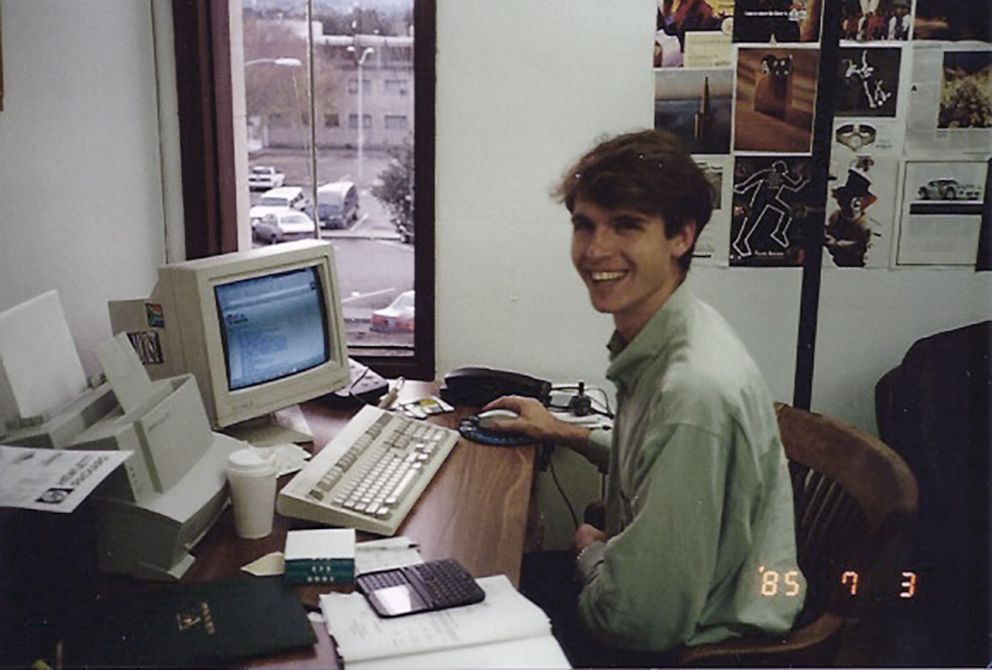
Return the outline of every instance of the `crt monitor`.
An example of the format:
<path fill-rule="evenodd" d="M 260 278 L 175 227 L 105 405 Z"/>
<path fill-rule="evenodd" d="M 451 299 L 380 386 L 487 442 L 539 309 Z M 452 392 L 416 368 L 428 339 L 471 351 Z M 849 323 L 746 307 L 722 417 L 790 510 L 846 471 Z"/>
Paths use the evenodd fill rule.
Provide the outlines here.
<path fill-rule="evenodd" d="M 109 302 L 112 331 L 127 333 L 151 377 L 157 379 L 189 372 L 196 377 L 208 415 L 214 428 L 225 428 L 346 386 L 350 382 L 345 333 L 332 244 L 315 240 L 305 240 L 162 266 L 155 289 L 147 299 Z"/>

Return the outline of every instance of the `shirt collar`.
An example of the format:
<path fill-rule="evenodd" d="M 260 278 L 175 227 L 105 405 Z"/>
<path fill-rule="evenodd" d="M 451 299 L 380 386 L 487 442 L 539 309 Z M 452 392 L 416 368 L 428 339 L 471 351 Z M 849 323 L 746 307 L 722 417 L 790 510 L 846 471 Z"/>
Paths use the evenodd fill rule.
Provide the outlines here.
<path fill-rule="evenodd" d="M 684 316 L 689 307 L 694 301 L 694 296 L 684 280 L 634 338 L 628 344 L 616 330 L 607 346 L 610 352 L 610 365 L 606 374 L 607 378 L 619 385 L 632 386 L 645 362 L 656 357 L 665 347 L 673 334 L 684 320 Z"/>

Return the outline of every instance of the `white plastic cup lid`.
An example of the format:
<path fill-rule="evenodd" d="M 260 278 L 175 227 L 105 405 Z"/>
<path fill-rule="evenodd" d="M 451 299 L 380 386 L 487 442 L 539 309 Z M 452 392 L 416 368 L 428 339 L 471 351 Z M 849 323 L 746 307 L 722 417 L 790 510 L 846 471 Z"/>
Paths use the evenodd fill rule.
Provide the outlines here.
<path fill-rule="evenodd" d="M 229 454 L 227 466 L 228 472 L 247 475 L 267 475 L 275 471 L 275 459 L 273 454 L 250 448 L 245 448 Z"/>

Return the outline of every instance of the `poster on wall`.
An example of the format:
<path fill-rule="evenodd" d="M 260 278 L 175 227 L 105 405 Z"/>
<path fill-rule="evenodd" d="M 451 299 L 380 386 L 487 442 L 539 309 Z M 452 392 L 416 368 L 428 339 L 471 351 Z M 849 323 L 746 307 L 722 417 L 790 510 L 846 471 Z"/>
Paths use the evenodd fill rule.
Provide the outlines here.
<path fill-rule="evenodd" d="M 992 145 L 992 47 L 980 48 L 970 45 L 924 43 L 915 45 L 913 52 L 912 83 L 908 98 L 906 137 L 907 152 L 937 151 L 974 152 L 987 153 Z"/>
<path fill-rule="evenodd" d="M 901 49 L 897 47 L 842 47 L 839 51 L 835 105 L 835 116 L 862 116 L 895 117 L 897 108 L 901 57 Z"/>
<path fill-rule="evenodd" d="M 840 16 L 840 39 L 862 42 L 887 40 L 894 41 L 909 40 L 912 34 L 913 20 L 912 8 L 910 0 L 843 0 Z"/>
<path fill-rule="evenodd" d="M 685 69 L 655 69 L 655 90 L 654 127 L 668 130 L 681 136 L 692 154 L 728 154 L 730 149 L 733 84 L 733 69 Z"/>
<path fill-rule="evenodd" d="M 693 256 L 702 260 L 702 264 L 726 266 L 728 262 L 727 249 L 727 240 L 729 236 L 732 195 L 732 159 L 728 156 L 694 156 L 695 160 L 711 185 L 713 198 L 713 210 L 709 221 L 697 239 Z"/>
<path fill-rule="evenodd" d="M 967 40 L 990 41 L 992 30 L 990 23 L 989 4 L 986 0 L 916 0 L 913 36 L 914 40 L 941 40 L 950 41 Z"/>
<path fill-rule="evenodd" d="M 734 0 L 658 0 L 653 62 L 654 68 L 687 67 L 730 67 L 732 60 L 731 37 L 734 9 Z"/>
<path fill-rule="evenodd" d="M 820 0 L 735 0 L 734 7 L 733 41 L 755 43 L 817 42 L 819 38 L 820 14 Z"/>
<path fill-rule="evenodd" d="M 807 48 L 762 48 L 742 47 L 738 49 L 736 91 L 734 110 L 734 150 L 741 151 L 796 153 L 809 153 L 811 149 L 819 50 Z"/>
<path fill-rule="evenodd" d="M 898 233 L 896 265 L 958 265 L 973 266 L 976 261 L 986 179 L 987 163 L 983 161 L 908 161 L 905 166 L 902 209 Z"/>
<path fill-rule="evenodd" d="M 811 158 L 776 156 L 750 156 L 735 158 L 729 257 L 730 266 L 756 267 L 801 265 L 804 259 L 803 232 L 808 224 L 809 214 L 814 190 L 811 186 Z"/>
<path fill-rule="evenodd" d="M 864 119 L 857 122 L 843 119 L 835 120 L 834 139 L 831 149 L 831 157 L 824 237 L 823 267 L 888 268 L 890 263 L 895 215 L 898 201 L 897 184 L 899 163 L 890 142 L 876 143 L 879 133 L 872 119 Z M 887 129 L 883 126 L 883 139 Z"/>

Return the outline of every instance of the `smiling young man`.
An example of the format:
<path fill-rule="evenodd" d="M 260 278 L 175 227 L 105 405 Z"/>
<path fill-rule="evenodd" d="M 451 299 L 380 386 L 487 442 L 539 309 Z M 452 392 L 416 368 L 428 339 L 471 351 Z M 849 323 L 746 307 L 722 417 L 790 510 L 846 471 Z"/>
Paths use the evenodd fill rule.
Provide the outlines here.
<path fill-rule="evenodd" d="M 576 610 L 579 622 L 551 618 L 563 647 L 577 666 L 638 662 L 626 652 L 663 653 L 684 645 L 696 645 L 755 633 L 788 631 L 803 604 L 804 582 L 796 564 L 792 489 L 773 404 L 759 371 L 734 332 L 716 311 L 696 298 L 684 283 L 698 234 L 708 222 L 712 208 L 710 184 L 676 137 L 660 131 L 642 131 L 602 141 L 569 169 L 555 193 L 572 214 L 571 258 L 596 310 L 611 315 L 615 325 L 607 376 L 617 387 L 618 410 L 613 431 L 593 431 L 558 421 L 536 400 L 517 397 L 500 398 L 489 406 L 515 410 L 521 417 L 503 423 L 500 428 L 571 447 L 608 471 L 605 529 L 584 524 L 576 530 L 573 547 L 579 580 Z M 774 596 L 762 580 L 767 570 L 784 577 Z M 587 630 L 598 643 L 590 645 Z"/>

